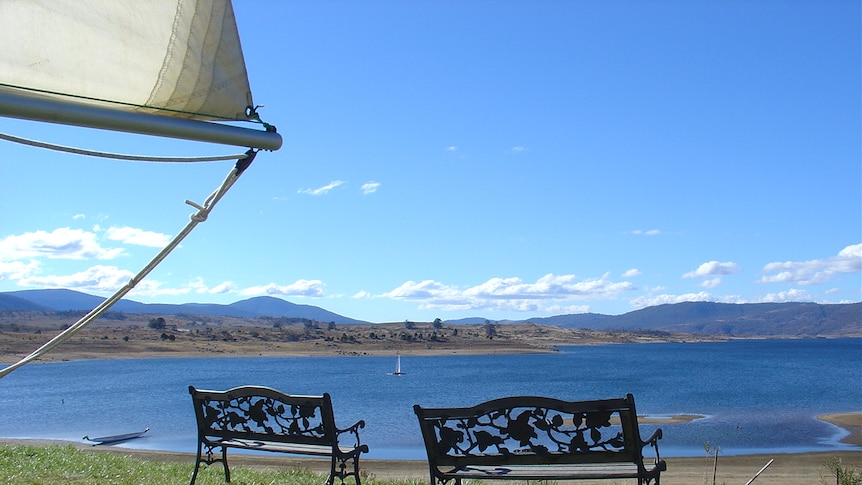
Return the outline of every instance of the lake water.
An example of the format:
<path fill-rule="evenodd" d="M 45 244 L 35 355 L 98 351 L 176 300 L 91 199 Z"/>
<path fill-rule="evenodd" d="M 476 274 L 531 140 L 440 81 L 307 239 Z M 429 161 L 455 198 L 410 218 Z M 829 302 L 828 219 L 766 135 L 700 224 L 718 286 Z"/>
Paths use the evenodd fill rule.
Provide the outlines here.
<path fill-rule="evenodd" d="M 188 386 L 218 390 L 248 384 L 271 386 L 289 394 L 332 394 L 337 422 L 342 428 L 362 418 L 368 424 L 360 435 L 371 448 L 370 458 L 425 459 L 413 404 L 431 407 L 464 406 L 507 395 L 544 395 L 569 400 L 600 399 L 634 394 L 639 413 L 659 417 L 681 414 L 697 414 L 707 416 L 687 424 L 662 424 L 664 436 L 659 445 L 664 456 L 703 456 L 705 441 L 721 448 L 721 454 L 778 453 L 856 449 L 839 443 L 844 431 L 815 418 L 822 413 L 862 412 L 862 339 L 810 340 L 743 340 L 715 343 L 628 344 L 562 348 L 554 354 L 459 356 L 402 356 L 403 376 L 392 376 L 396 357 L 214 358 L 104 360 L 30 364 L 0 380 L 0 437 L 80 440 L 82 436 L 114 435 L 150 427 L 145 437 L 121 445 L 131 448 L 192 452 L 196 449 L 196 426 Z M 642 425 L 642 436 L 648 436 L 656 425 Z"/>

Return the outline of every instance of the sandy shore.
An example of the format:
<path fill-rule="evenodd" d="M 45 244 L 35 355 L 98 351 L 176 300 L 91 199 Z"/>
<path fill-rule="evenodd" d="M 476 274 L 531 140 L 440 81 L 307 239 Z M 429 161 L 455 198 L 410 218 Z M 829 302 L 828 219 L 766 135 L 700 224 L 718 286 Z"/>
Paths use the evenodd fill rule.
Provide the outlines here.
<path fill-rule="evenodd" d="M 849 434 L 845 437 L 841 439 L 841 442 L 857 446 L 862 447 L 862 413 L 844 413 L 842 414 L 826 414 L 818 416 L 819 419 L 840 427 L 846 430 Z"/>

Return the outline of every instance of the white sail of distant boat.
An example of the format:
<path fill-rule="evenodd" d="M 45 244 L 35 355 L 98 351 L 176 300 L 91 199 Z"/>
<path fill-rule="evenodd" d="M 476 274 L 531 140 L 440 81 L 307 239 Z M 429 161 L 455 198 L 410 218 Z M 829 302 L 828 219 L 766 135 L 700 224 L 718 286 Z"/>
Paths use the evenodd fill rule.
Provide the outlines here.
<path fill-rule="evenodd" d="M 399 354 L 397 357 L 396 363 L 395 370 L 391 375 L 399 376 L 407 374 L 401 370 L 401 358 Z"/>
<path fill-rule="evenodd" d="M 158 265 L 198 223 L 205 221 L 213 208 L 261 150 L 278 150 L 283 142 L 273 126 L 260 120 L 251 92 L 231 0 L 40 0 L 14 1 L 0 0 L 0 109 L 0 116 L 100 129 L 245 147 L 246 153 L 228 157 L 237 161 L 225 180 L 203 203 L 186 202 L 197 210 L 186 227 L 131 281 L 68 329 L 26 357 L 0 371 L 0 378 L 60 344 L 107 310 Z M 96 156 L 125 156 L 57 146 L 12 135 L 0 134 L 0 139 Z M 250 127 L 221 123 L 217 121 L 247 121 L 255 124 Z M 210 157 L 183 159 L 160 157 L 156 161 L 195 161 Z"/>

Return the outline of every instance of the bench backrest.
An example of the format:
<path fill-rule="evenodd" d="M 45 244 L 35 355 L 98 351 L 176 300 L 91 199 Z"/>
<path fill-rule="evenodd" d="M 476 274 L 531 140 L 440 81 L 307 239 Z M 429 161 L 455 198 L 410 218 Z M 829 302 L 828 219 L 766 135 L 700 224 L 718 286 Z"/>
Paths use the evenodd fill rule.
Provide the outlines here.
<path fill-rule="evenodd" d="M 414 410 L 417 415 L 430 462 L 440 466 L 519 464 L 545 464 L 606 463 L 621 462 L 642 464 L 641 443 L 633 395 L 629 394 L 624 398 L 589 401 L 565 401 L 546 397 L 526 396 L 507 397 L 464 408 L 425 408 L 415 405 Z"/>
<path fill-rule="evenodd" d="M 200 441 L 209 438 L 232 439 L 236 438 L 316 445 L 336 446 L 336 430 L 330 395 L 326 392 L 321 396 L 287 395 L 269 387 L 251 386 L 236 387 L 225 391 L 199 390 L 189 385 L 189 391 L 193 400 Z"/>

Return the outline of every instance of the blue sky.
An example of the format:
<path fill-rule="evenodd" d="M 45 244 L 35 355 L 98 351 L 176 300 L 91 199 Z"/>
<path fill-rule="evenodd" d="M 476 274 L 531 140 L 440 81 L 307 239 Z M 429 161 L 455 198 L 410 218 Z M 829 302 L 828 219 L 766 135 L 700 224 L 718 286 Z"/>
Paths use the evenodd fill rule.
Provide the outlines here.
<path fill-rule="evenodd" d="M 587 312 L 618 314 L 657 304 L 693 301 L 745 303 L 793 301 L 858 302 L 862 297 L 862 123 L 860 119 L 860 5 L 858 1 L 617 1 L 415 1 L 234 1 L 253 94 L 265 120 L 277 126 L 285 141 L 282 150 L 262 154 L 202 225 L 128 297 L 143 302 L 231 302 L 265 294 L 374 322 L 482 317 L 497 320 Z M 183 200 L 202 202 L 227 174 L 232 163 L 150 164 L 86 158 L 1 142 L 4 174 L 0 185 L 0 291 L 64 287 L 106 297 L 142 268 L 187 222 L 192 210 Z M 0 119 L 0 132 L 93 149 L 160 156 L 241 153 L 238 149 Z"/>

